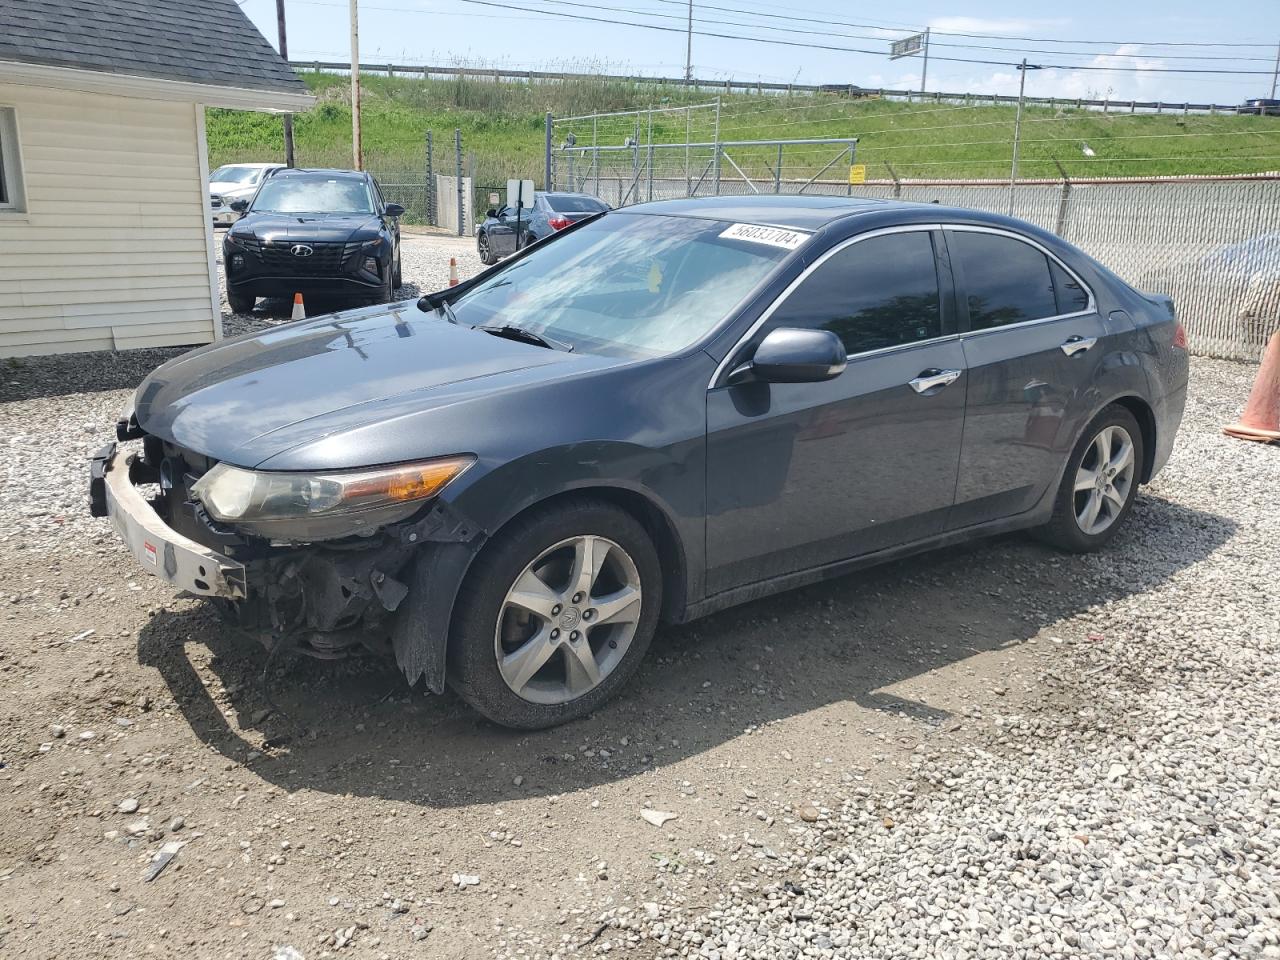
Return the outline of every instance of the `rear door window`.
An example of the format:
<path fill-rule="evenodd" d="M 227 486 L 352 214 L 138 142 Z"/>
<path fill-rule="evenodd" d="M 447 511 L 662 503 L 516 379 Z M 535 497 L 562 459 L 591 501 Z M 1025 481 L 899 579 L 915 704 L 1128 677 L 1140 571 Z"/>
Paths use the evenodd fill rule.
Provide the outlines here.
<path fill-rule="evenodd" d="M 1008 236 L 982 232 L 955 230 L 947 232 L 947 247 L 952 260 L 959 268 L 968 307 L 970 328 L 975 331 L 1051 317 L 1060 314 L 1047 256 L 1034 246 Z"/>
<path fill-rule="evenodd" d="M 773 314 L 769 327 L 794 327 L 830 330 L 838 335 L 850 355 L 940 337 L 943 331 L 938 280 L 932 237 L 926 230 L 883 235 L 852 243 L 833 254 L 816 268 Z"/>

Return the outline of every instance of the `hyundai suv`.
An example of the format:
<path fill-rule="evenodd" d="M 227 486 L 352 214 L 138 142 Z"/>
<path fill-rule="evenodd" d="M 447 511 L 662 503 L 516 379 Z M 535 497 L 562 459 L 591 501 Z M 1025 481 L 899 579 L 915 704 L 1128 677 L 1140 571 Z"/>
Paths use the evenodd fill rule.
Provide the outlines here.
<path fill-rule="evenodd" d="M 358 298 L 376 303 L 390 301 L 401 280 L 399 219 L 405 211 L 401 205 L 386 202 L 374 177 L 361 171 L 286 169 L 264 179 L 251 200 L 236 200 L 231 207 L 244 215 L 228 231 L 222 244 L 228 304 L 235 313 L 252 312 L 257 297 L 290 297 L 299 292 Z"/>

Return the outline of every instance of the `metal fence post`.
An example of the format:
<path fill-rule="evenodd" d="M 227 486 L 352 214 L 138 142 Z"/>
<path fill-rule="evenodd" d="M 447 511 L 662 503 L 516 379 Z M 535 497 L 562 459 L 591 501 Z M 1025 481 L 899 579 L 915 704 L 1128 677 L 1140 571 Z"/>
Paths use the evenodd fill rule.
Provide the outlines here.
<path fill-rule="evenodd" d="M 1062 178 L 1062 183 L 1054 233 L 1065 240 L 1069 209 L 1069 201 L 1071 190 L 1071 181 L 1065 169 L 1056 159 L 1055 163 Z"/>
<path fill-rule="evenodd" d="M 647 140 L 647 200 L 653 201 L 654 164 L 653 127 L 653 114 L 652 105 L 648 109 Z"/>
<path fill-rule="evenodd" d="M 433 132 L 429 130 L 425 133 L 426 185 L 425 203 L 426 207 L 425 215 L 427 224 L 433 226 L 437 226 L 435 188 L 433 165 Z"/>
<path fill-rule="evenodd" d="M 554 190 L 552 159 L 553 121 L 553 114 L 549 110 L 545 116 L 545 152 L 544 189 L 548 191 Z"/>
<path fill-rule="evenodd" d="M 690 148 L 691 138 L 691 128 L 692 106 L 685 107 L 686 118 L 685 163 L 686 197 L 690 197 L 691 191 Z"/>
<path fill-rule="evenodd" d="M 594 181 L 594 194 L 598 199 L 600 192 L 600 180 L 598 130 L 598 118 L 593 117 L 592 126 L 593 159 Z"/>
<path fill-rule="evenodd" d="M 456 128 L 455 133 L 455 163 L 457 218 L 457 236 L 465 236 L 463 166 L 462 140 L 460 128 Z"/>
<path fill-rule="evenodd" d="M 717 96 L 715 109 L 714 132 L 714 145 L 713 164 L 714 176 L 713 183 L 715 196 L 720 196 L 721 160 L 720 129 L 721 113 L 721 98 Z"/>
<path fill-rule="evenodd" d="M 777 150 L 777 159 L 775 173 L 774 194 L 780 194 L 781 176 L 783 161 L 783 144 L 779 143 Z"/>

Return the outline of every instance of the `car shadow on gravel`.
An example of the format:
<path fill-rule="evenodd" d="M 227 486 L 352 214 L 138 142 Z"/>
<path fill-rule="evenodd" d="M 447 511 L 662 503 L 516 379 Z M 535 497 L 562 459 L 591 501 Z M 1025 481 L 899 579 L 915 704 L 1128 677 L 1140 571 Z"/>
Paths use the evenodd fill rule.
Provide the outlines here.
<path fill-rule="evenodd" d="M 139 659 L 159 672 L 196 737 L 282 789 L 371 796 L 441 808 L 574 791 L 618 780 L 697 755 L 763 724 L 847 700 L 871 711 L 901 712 L 925 724 L 923 736 L 949 716 L 939 705 L 897 697 L 885 689 L 986 652 L 1012 648 L 1095 605 L 1153 588 L 1178 571 L 1204 559 L 1230 539 L 1235 525 L 1227 519 L 1144 494 L 1126 527 L 1105 552 L 1088 557 L 1060 554 L 1018 534 L 945 549 L 756 602 L 683 626 L 660 629 L 643 667 L 621 696 L 584 720 L 536 734 L 507 731 L 482 720 L 451 694 L 437 698 L 410 691 L 392 664 L 372 658 L 339 662 L 294 661 L 274 672 L 269 689 L 279 709 L 271 709 L 260 678 L 267 658 L 262 646 L 234 634 L 204 605 L 154 614 L 138 636 Z M 838 736 L 860 736 L 852 722 Z"/>

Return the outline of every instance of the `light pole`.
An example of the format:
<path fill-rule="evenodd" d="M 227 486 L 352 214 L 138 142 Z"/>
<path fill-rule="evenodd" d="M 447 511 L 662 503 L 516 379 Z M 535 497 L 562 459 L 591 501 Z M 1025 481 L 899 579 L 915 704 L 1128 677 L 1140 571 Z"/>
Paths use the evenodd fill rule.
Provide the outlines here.
<path fill-rule="evenodd" d="M 352 124 L 353 144 L 353 165 L 356 170 L 363 170 L 362 157 L 360 101 L 359 60 L 358 16 L 358 0 L 349 0 L 350 21 L 351 69 Z"/>
<path fill-rule="evenodd" d="M 1020 131 L 1023 112 L 1026 74 L 1028 70 L 1043 69 L 1040 65 L 1028 64 L 1025 57 L 1017 68 L 1021 71 L 1019 93 L 1015 121 L 1010 178 L 1009 183 L 1009 215 L 1013 216 L 1015 183 L 1017 176 L 1020 140 Z"/>

